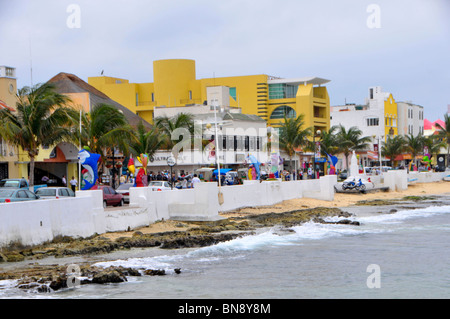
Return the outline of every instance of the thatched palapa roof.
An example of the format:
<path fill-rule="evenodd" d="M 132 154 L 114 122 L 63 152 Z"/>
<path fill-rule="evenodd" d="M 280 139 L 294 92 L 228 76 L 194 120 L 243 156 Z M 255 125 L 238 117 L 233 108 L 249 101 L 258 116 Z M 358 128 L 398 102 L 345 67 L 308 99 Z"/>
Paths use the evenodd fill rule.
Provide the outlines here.
<path fill-rule="evenodd" d="M 151 127 L 151 124 L 150 124 L 139 116 L 134 113 L 124 106 L 113 100 L 103 93 L 92 86 L 75 75 L 67 73 L 62 72 L 47 81 L 55 85 L 55 89 L 57 92 L 62 94 L 67 93 L 89 93 L 90 104 L 93 106 L 102 103 L 111 105 L 122 111 L 131 126 L 136 127 L 141 121 L 145 127 Z"/>

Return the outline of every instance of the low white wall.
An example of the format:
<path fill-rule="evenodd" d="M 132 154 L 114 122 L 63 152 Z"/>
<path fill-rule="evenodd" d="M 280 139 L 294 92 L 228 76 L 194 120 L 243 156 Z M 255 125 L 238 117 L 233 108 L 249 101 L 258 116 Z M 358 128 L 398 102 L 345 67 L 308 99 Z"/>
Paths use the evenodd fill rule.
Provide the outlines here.
<path fill-rule="evenodd" d="M 328 200 L 334 200 L 334 186 L 336 179 L 336 175 L 322 177 L 317 180 L 301 180 L 284 182 L 278 181 L 246 181 L 244 185 L 229 186 L 221 187 L 224 202 L 220 206 L 218 196 L 219 190 L 216 183 L 199 183 L 194 189 L 174 190 L 158 192 L 144 187 L 130 189 L 130 205 L 122 207 L 103 209 L 103 195 L 101 190 L 83 191 L 77 191 L 74 198 L 8 203 L 0 204 L 0 248 L 15 242 L 25 245 L 35 245 L 50 241 L 59 236 L 86 237 L 107 232 L 123 231 L 148 225 L 162 219 L 209 221 L 221 219 L 218 211 L 227 211 L 249 206 L 262 206 L 275 204 L 288 199 L 307 197 Z"/>
<path fill-rule="evenodd" d="M 448 173 L 449 172 L 421 172 L 413 171 L 408 173 L 408 180 L 413 181 L 419 183 L 425 183 L 441 181 Z"/>
<path fill-rule="evenodd" d="M 0 246 L 5 246 L 15 242 L 25 245 L 36 245 L 44 242 L 53 240 L 56 236 L 88 237 L 99 231 L 105 232 L 97 222 L 105 218 L 97 215 L 102 213 L 103 209 L 97 211 L 92 205 L 95 193 L 90 196 L 83 196 L 66 199 L 42 200 L 26 202 L 17 202 L 0 204 Z M 100 205 L 102 205 L 102 199 L 100 199 Z"/>
<path fill-rule="evenodd" d="M 220 211 L 229 211 L 245 207 L 263 206 L 275 204 L 287 200 L 297 198 L 312 198 L 330 201 L 334 199 L 334 186 L 337 182 L 337 175 L 324 176 L 319 179 L 313 180 L 299 180 L 280 182 L 282 181 L 266 181 L 262 182 L 256 181 L 245 181 L 243 185 L 221 187 L 224 198 L 224 203 L 219 207 Z"/>

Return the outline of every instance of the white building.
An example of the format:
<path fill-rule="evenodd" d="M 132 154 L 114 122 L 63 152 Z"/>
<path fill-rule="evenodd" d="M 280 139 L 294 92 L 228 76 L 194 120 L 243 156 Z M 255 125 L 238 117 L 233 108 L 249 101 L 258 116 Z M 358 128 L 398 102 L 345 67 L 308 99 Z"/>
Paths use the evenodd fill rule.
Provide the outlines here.
<path fill-rule="evenodd" d="M 410 102 L 397 102 L 398 110 L 398 134 L 403 135 L 411 135 L 416 136 L 419 134 L 424 134 L 424 113 L 423 106 L 417 105 Z"/>
<path fill-rule="evenodd" d="M 196 134 L 194 144 L 186 143 L 187 147 L 175 146 L 176 150 L 168 151 L 157 151 L 152 162 L 148 166 L 148 170 L 154 172 L 168 170 L 167 158 L 175 155 L 177 164 L 173 169 L 180 174 L 187 174 L 192 173 L 199 168 L 215 165 L 217 154 L 221 166 L 235 169 L 248 163 L 248 158 L 251 154 L 261 163 L 266 163 L 268 159 L 267 137 L 268 129 L 265 121 L 256 115 L 242 114 L 240 108 L 233 108 L 226 104 L 229 99 L 228 87 L 213 87 L 207 88 L 208 104 L 177 107 L 155 107 L 154 112 L 155 118 L 166 116 L 170 118 L 182 112 L 193 115 Z M 216 151 L 214 143 L 217 139 L 218 148 Z M 216 140 L 216 123 L 218 137 Z"/>
<path fill-rule="evenodd" d="M 411 134 L 415 136 L 424 133 L 424 111 L 422 106 L 414 104 L 411 102 L 396 102 L 392 94 L 388 92 L 384 92 L 380 86 L 375 86 L 369 88 L 367 97 L 364 104 L 348 104 L 336 106 L 332 106 L 330 114 L 331 118 L 330 122 L 330 126 L 342 124 L 347 130 L 354 125 L 362 131 L 362 136 L 371 136 L 372 142 L 368 150 L 359 154 L 361 159 L 360 164 L 366 166 L 379 165 L 379 146 L 390 136 Z M 407 159 L 408 155 L 404 155 L 403 159 Z"/>
<path fill-rule="evenodd" d="M 358 127 L 363 132 L 362 136 L 371 136 L 372 142 L 368 152 L 362 152 L 360 155 L 360 164 L 364 166 L 379 165 L 379 146 L 386 138 L 387 134 L 394 135 L 397 133 L 397 127 L 398 123 L 396 103 L 391 93 L 383 92 L 381 87 L 380 86 L 370 87 L 364 104 L 359 104 L 349 103 L 344 105 L 332 106 L 330 113 L 330 126 L 342 125 L 347 129 L 354 126 Z M 340 161 L 342 164 L 337 167 L 343 169 L 345 164 Z"/>

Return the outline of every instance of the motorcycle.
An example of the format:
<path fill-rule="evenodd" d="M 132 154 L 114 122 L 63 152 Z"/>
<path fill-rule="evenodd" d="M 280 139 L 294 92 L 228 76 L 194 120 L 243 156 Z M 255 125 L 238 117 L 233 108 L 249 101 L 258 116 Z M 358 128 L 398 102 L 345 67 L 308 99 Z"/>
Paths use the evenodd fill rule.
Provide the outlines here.
<path fill-rule="evenodd" d="M 344 182 L 342 185 L 342 189 L 345 190 L 349 190 L 353 189 L 358 190 L 365 190 L 366 188 L 365 184 L 363 183 L 362 182 L 361 177 L 358 182 L 354 181 L 356 180 L 354 179 L 351 181 Z"/>

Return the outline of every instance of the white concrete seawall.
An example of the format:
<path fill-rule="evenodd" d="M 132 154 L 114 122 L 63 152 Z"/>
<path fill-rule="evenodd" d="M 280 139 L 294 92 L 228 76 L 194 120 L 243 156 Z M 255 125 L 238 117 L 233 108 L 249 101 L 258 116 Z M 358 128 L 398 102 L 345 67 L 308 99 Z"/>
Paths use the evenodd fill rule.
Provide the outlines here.
<path fill-rule="evenodd" d="M 134 229 L 148 225 L 163 219 L 201 221 L 212 221 L 222 219 L 218 213 L 246 207 L 265 206 L 296 198 L 310 198 L 333 201 L 337 179 L 336 175 L 324 176 L 317 180 L 302 180 L 285 182 L 277 181 L 247 181 L 242 185 L 220 187 L 224 201 L 220 206 L 218 199 L 218 187 L 216 183 L 200 183 L 193 189 L 175 190 L 158 192 L 147 188 L 130 188 L 130 206 L 103 209 L 102 190 L 77 191 L 75 198 L 44 200 L 0 204 L 0 248 L 15 243 L 26 245 L 35 245 L 50 241 L 59 236 L 86 237 L 96 234 Z M 393 171 L 384 175 L 384 185 L 391 190 L 399 190 L 406 189 L 412 176 L 420 182 L 431 182 L 443 179 L 444 173 L 424 173 L 408 174 L 404 171 Z"/>

